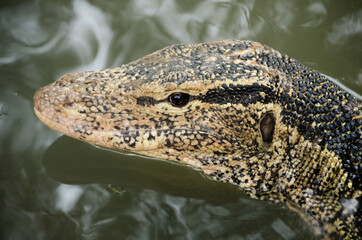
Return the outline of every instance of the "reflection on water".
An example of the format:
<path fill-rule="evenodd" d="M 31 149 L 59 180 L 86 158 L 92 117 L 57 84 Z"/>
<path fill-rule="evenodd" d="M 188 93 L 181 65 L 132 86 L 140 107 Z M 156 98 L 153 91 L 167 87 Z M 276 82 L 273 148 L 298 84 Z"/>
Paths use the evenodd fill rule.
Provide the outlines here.
<path fill-rule="evenodd" d="M 333 23 L 332 28 L 328 35 L 327 34 L 327 39 L 331 44 L 339 46 L 346 44 L 353 41 L 354 40 L 358 41 L 361 40 L 360 35 L 362 32 L 362 10 L 360 9 L 359 11 L 353 12 L 348 14 L 337 21 Z"/>
<path fill-rule="evenodd" d="M 309 28 L 312 27 L 317 27 L 326 19 L 327 15 L 327 10 L 325 5 L 321 2 L 312 2 L 305 8 L 306 12 L 306 20 L 305 22 L 301 24 L 301 26 Z"/>
<path fill-rule="evenodd" d="M 56 209 L 61 211 L 67 214 L 71 210 L 74 208 L 82 194 L 84 193 L 84 190 L 79 186 L 75 186 L 60 184 L 56 189 L 57 196 L 55 202 L 56 200 L 55 207 Z"/>
<path fill-rule="evenodd" d="M 336 79 L 358 93 L 362 94 L 362 61 L 361 57 L 362 5 L 361 0 L 341 1 L 281 1 L 239 1 L 235 0 L 221 1 L 137 0 L 107 1 L 83 0 L 67 1 L 28 0 L 3 2 L 0 11 L 0 201 L 1 239 L 57 239 L 255 239 L 313 239 L 310 228 L 300 217 L 283 206 L 250 199 L 233 186 L 211 181 L 195 170 L 179 165 L 133 155 L 116 153 L 63 137 L 46 128 L 34 115 L 32 109 L 32 96 L 35 90 L 53 81 L 68 72 L 99 69 L 118 66 L 168 45 L 181 42 L 192 43 L 218 39 L 235 38 L 256 40 L 271 46 Z"/>
<path fill-rule="evenodd" d="M 116 186 L 129 187 L 141 189 L 151 189 L 155 191 L 183 197 L 203 199 L 215 204 L 220 204 L 237 201 L 240 197 L 242 192 L 233 185 L 210 180 L 199 172 L 188 167 L 171 162 L 160 161 L 153 159 L 139 156 L 132 154 L 121 154 L 117 152 L 106 151 L 85 143 L 66 137 L 61 137 L 52 144 L 47 150 L 44 155 L 43 162 L 45 169 L 50 176 L 58 181 L 69 184 L 105 183 Z M 65 151 L 61 151 L 71 145 L 76 147 Z"/>
<path fill-rule="evenodd" d="M 73 5 L 74 17 L 67 28 L 66 40 L 62 42 L 61 49 L 70 49 L 75 52 L 75 55 L 79 57 L 82 63 L 88 63 L 80 68 L 78 67 L 73 70 L 81 71 L 93 69 L 102 69 L 107 67 L 107 56 L 109 52 L 109 49 L 113 34 L 106 16 L 99 9 L 85 1 L 81 0 L 74 0 Z M 93 59 L 88 64 L 89 59 Z M 95 45 L 97 48 L 93 49 Z"/>
<path fill-rule="evenodd" d="M 50 146 L 45 153 L 43 161 L 47 173 L 56 180 L 67 184 L 84 184 L 82 185 L 67 185 L 61 184 L 55 189 L 56 195 L 56 209 L 60 210 L 66 214 L 70 214 L 74 211 L 81 211 L 79 221 L 84 231 L 94 236 L 104 231 L 98 226 L 116 226 L 127 221 L 137 222 L 136 226 L 132 226 L 132 235 L 141 240 L 155 235 L 155 239 L 172 237 L 176 238 L 187 236 L 191 239 L 202 239 L 243 236 L 255 237 L 263 239 L 266 235 L 283 236 L 283 239 L 292 239 L 298 231 L 302 235 L 309 232 L 300 218 L 295 214 L 291 213 L 284 207 L 261 201 L 254 201 L 245 196 L 235 186 L 210 180 L 198 172 L 189 168 L 175 163 L 157 161 L 153 159 L 103 150 L 67 137 L 61 137 Z M 101 220 L 94 217 L 100 212 L 99 206 L 107 205 L 117 209 L 122 208 L 115 214 L 105 214 Z M 291 219 L 299 226 L 303 226 L 303 231 L 290 229 L 286 220 L 286 216 Z M 96 183 L 111 184 L 113 192 L 105 192 L 105 185 L 89 185 L 85 184 Z M 239 227 L 246 224 L 252 225 L 258 223 L 251 232 Z M 61 151 L 68 146 L 76 146 L 68 151 Z M 267 235 L 262 232 L 265 228 L 269 230 Z M 93 225 L 85 224 L 91 221 Z"/>
<path fill-rule="evenodd" d="M 33 54 L 44 54 L 54 49 L 61 36 L 54 33 L 58 26 L 54 29 L 50 29 L 42 20 L 42 9 L 40 4 L 29 3 L 25 3 L 18 6 L 13 6 L 8 8 L 0 9 L 0 15 L 1 27 L 5 29 L 3 37 L 1 41 L 2 45 L 7 47 L 1 48 L 1 52 L 0 63 L 3 64 L 13 63 L 26 55 Z"/>

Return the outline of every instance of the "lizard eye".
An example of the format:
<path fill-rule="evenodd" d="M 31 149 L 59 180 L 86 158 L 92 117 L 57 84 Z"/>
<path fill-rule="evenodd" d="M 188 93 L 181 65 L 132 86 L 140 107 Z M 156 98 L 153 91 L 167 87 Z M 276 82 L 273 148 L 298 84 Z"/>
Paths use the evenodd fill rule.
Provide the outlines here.
<path fill-rule="evenodd" d="M 172 106 L 177 107 L 181 107 L 185 106 L 188 103 L 190 99 L 190 95 L 185 93 L 175 92 L 177 93 L 171 93 L 173 94 L 169 95 L 168 100 L 172 105 Z"/>

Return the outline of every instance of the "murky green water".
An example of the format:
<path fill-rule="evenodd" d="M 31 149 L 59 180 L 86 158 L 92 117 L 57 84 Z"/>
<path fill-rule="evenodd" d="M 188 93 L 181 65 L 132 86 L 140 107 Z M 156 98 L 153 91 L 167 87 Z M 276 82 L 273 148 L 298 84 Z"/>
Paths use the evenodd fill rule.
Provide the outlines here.
<path fill-rule="evenodd" d="M 314 239 L 311 230 L 297 215 L 283 206 L 250 199 L 235 187 L 209 180 L 200 173 L 189 168 L 168 162 L 112 152 L 62 136 L 51 131 L 35 118 L 32 108 L 32 96 L 37 89 L 55 80 L 67 72 L 99 69 L 118 66 L 168 45 L 176 43 L 193 43 L 218 39 L 235 38 L 256 40 L 289 54 L 309 66 L 337 79 L 346 86 L 362 94 L 362 1 L 299 1 L 295 0 L 259 1 L 186 1 L 176 0 L 96 1 L 34 0 L 30 1 L 8 1 L 0 3 L 0 214 L 0 239 Z M 120 194 L 115 194 L 109 188 L 117 190 Z"/>

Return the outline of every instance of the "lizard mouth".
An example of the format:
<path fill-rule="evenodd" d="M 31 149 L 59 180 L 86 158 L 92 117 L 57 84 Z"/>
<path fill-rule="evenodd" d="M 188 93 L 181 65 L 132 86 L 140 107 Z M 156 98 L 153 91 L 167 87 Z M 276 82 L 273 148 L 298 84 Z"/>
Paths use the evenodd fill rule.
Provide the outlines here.
<path fill-rule="evenodd" d="M 105 129 L 105 126 L 101 127 L 102 124 L 95 129 L 73 116 L 69 115 L 65 116 L 56 112 L 48 111 L 44 112 L 42 108 L 38 108 L 35 104 L 34 111 L 37 117 L 47 126 L 51 129 L 65 135 L 87 142 L 108 148 L 123 150 L 134 152 L 142 152 L 153 151 L 163 147 L 163 145 L 161 140 L 164 139 L 164 131 L 158 130 L 148 130 L 144 129 L 140 130 L 133 129 L 129 127 L 122 127 L 124 128 L 128 128 L 128 130 L 124 130 L 121 128 L 118 130 Z M 137 144 L 137 142 L 142 143 L 143 144 Z"/>

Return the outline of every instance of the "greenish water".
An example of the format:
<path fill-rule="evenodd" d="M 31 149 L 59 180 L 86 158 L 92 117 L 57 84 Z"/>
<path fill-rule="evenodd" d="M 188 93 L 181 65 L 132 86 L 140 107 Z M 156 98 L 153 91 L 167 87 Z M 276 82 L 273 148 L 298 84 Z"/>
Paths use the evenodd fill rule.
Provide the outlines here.
<path fill-rule="evenodd" d="M 308 225 L 295 213 L 288 210 L 285 206 L 250 199 L 235 187 L 209 180 L 193 169 L 164 161 L 109 151 L 59 135 L 46 127 L 35 117 L 32 108 L 32 96 L 37 89 L 55 80 L 68 72 L 100 69 L 118 66 L 168 45 L 176 43 L 194 43 L 218 39 L 235 38 L 259 41 L 294 57 L 308 66 L 334 78 L 357 93 L 362 94 L 362 1 L 299 1 L 295 0 L 257 1 L 192 1 L 170 0 L 100 1 L 30 0 L 26 1 L 1 1 L 0 6 L 0 221 L 0 239 L 314 239 L 313 235 Z M 109 188 L 115 189 L 121 193 L 116 195 Z"/>

